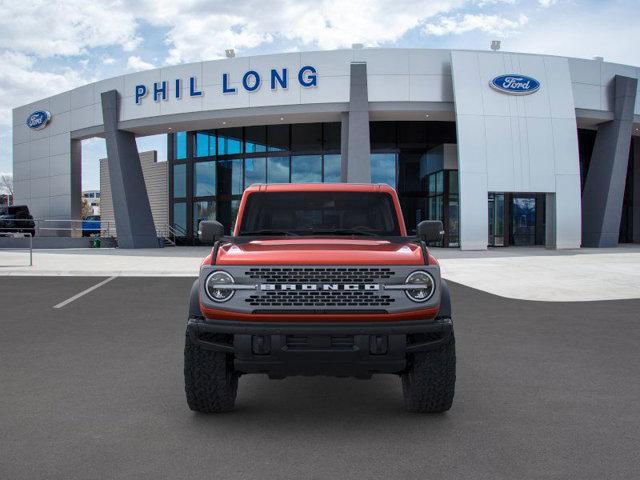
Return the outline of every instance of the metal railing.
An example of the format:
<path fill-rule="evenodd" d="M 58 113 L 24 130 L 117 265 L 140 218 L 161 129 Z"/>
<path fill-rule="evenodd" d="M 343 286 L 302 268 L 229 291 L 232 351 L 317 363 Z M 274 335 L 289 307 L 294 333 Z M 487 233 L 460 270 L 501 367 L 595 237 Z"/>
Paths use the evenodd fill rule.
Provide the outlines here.
<path fill-rule="evenodd" d="M 33 236 L 67 236 L 76 237 L 81 236 L 85 233 L 106 237 L 115 236 L 115 227 L 112 222 L 97 220 L 52 219 L 0 219 L 0 233 L 29 233 Z"/>
<path fill-rule="evenodd" d="M 176 224 L 166 224 L 156 229 L 158 237 L 166 240 L 170 245 L 175 246 L 179 243 L 179 239 L 187 237 L 187 231 L 182 227 Z"/>
<path fill-rule="evenodd" d="M 29 254 L 29 266 L 33 266 L 33 236 L 29 233 L 5 232 L 0 232 L 0 237 L 21 238 L 27 238 L 28 236 L 29 242 L 29 248 L 28 246 Z M 12 247 L 4 247 L 3 250 L 26 250 L 26 248 Z"/>

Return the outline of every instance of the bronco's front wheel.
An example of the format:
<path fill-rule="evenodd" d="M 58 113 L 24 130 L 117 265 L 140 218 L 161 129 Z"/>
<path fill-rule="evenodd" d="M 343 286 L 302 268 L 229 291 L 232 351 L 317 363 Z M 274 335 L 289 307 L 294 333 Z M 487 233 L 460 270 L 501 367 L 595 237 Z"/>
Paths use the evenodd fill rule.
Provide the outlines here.
<path fill-rule="evenodd" d="M 238 380 L 239 374 L 233 370 L 233 359 L 231 355 L 203 348 L 193 343 L 187 329 L 185 344 L 184 374 L 185 382 L 185 389 L 188 405 L 191 410 L 206 413 L 212 413 L 227 412 L 233 410 L 237 393 Z"/>
<path fill-rule="evenodd" d="M 405 407 L 410 411 L 424 413 L 440 413 L 450 409 L 453 401 L 455 387 L 456 373 L 455 341 L 453 331 L 443 344 L 431 350 L 410 355 L 407 371 L 401 376 Z"/>

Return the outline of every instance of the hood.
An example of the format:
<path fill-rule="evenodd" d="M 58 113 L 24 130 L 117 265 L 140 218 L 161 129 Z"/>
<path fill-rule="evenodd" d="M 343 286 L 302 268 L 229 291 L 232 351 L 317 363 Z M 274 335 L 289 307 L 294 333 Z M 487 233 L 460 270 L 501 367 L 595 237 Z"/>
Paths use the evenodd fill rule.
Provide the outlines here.
<path fill-rule="evenodd" d="M 221 265 L 420 265 L 424 264 L 421 248 L 418 244 L 406 241 L 394 241 L 381 239 L 325 238 L 288 238 L 284 239 L 273 239 L 255 240 L 244 243 L 226 243 L 220 246 L 216 264 Z"/>

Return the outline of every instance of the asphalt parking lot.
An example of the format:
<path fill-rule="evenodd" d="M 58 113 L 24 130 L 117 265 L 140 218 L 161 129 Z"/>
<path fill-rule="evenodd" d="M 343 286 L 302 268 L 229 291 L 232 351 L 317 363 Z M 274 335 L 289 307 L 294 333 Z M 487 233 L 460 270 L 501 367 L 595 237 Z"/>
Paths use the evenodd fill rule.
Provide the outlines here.
<path fill-rule="evenodd" d="M 293 378 L 277 381 L 260 376 L 241 377 L 236 412 L 215 416 L 196 415 L 187 408 L 183 393 L 182 354 L 187 299 L 191 278 L 117 278 L 58 309 L 53 307 L 105 279 L 81 277 L 0 277 L 0 479 L 210 478 L 230 479 L 311 478 L 381 478 L 566 479 L 639 478 L 640 410 L 640 300 L 563 303 L 532 302 L 507 299 L 452 284 L 458 359 L 458 384 L 453 409 L 445 415 L 427 416 L 404 412 L 398 377 L 380 376 L 370 381 L 324 378 Z"/>

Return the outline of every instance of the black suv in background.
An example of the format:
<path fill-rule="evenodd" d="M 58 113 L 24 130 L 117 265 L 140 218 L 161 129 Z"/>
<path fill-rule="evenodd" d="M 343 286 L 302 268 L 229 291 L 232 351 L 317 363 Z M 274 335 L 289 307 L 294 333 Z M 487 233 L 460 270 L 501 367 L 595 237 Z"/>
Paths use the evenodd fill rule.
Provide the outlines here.
<path fill-rule="evenodd" d="M 10 206 L 1 212 L 0 213 L 0 233 L 28 233 L 35 237 L 35 223 L 32 216 L 29 211 L 28 206 Z"/>

